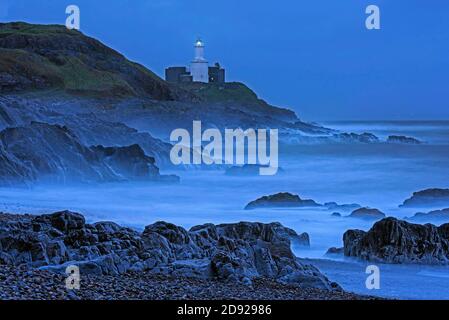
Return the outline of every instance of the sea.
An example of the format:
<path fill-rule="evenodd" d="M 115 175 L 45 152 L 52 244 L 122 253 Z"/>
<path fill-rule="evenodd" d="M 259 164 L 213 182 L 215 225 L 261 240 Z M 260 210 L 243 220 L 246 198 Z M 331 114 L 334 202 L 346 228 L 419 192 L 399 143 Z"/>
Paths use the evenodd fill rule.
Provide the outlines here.
<path fill-rule="evenodd" d="M 343 233 L 349 229 L 368 230 L 374 222 L 345 217 L 350 212 L 340 211 L 342 217 L 331 216 L 334 211 L 318 208 L 295 208 L 243 210 L 247 203 L 261 196 L 281 192 L 291 192 L 305 199 L 312 199 L 318 202 L 356 203 L 378 209 L 390 216 L 401 218 L 413 216 L 418 211 L 427 212 L 435 207 L 400 209 L 399 205 L 416 191 L 428 188 L 449 188 L 449 121 L 340 121 L 321 123 L 325 126 L 347 132 L 363 133 L 370 132 L 384 140 L 390 135 L 403 135 L 417 138 L 424 143 L 417 145 L 380 143 L 368 144 L 342 144 L 280 145 L 279 151 L 280 173 L 275 176 L 229 176 L 219 169 L 201 170 L 197 169 L 161 172 L 167 174 L 177 174 L 182 179 L 179 184 L 130 183 L 106 184 L 91 186 L 35 186 L 31 188 L 0 188 L 0 211 L 16 213 L 47 213 L 66 209 L 82 213 L 89 222 L 108 220 L 141 230 L 148 224 L 163 220 L 188 228 L 203 223 L 232 223 L 240 221 L 279 222 L 299 233 L 306 232 L 310 235 L 311 248 L 293 247 L 295 254 L 315 265 L 332 280 L 340 284 L 345 290 L 357 293 L 396 299 L 449 299 L 449 266 L 400 265 L 378 264 L 380 275 L 380 289 L 367 289 L 366 282 L 367 277 L 366 268 L 370 263 L 339 257 L 324 256 L 329 247 L 341 247 Z"/>

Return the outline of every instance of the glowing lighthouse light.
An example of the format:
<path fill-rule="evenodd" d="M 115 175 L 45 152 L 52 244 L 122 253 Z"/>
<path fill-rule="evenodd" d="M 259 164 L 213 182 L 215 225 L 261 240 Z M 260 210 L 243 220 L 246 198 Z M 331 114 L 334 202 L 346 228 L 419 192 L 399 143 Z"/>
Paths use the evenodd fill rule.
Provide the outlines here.
<path fill-rule="evenodd" d="M 198 39 L 195 43 L 194 47 L 195 49 L 195 55 L 194 59 L 191 63 L 190 67 L 190 71 L 194 82 L 201 82 L 208 83 L 209 81 L 208 67 L 208 63 L 204 56 L 204 44 L 202 40 Z"/>

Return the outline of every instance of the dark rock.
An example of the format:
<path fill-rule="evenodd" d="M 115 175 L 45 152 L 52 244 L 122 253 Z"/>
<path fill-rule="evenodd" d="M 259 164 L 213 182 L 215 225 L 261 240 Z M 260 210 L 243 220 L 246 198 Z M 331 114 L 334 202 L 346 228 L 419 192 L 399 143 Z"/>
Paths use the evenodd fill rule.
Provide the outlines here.
<path fill-rule="evenodd" d="M 420 143 L 422 142 L 417 139 L 412 137 L 402 136 L 392 135 L 388 137 L 387 142 L 389 143 L 393 143 L 410 144 L 422 144 Z"/>
<path fill-rule="evenodd" d="M 343 255 L 344 253 L 344 248 L 342 247 L 338 248 L 336 247 L 333 247 L 329 248 L 325 254 L 326 255 Z"/>
<path fill-rule="evenodd" d="M 331 290 L 339 289 L 315 268 L 297 259 L 291 249 L 291 243 L 306 246 L 310 244 L 309 236 L 305 233 L 299 235 L 293 230 L 276 223 L 265 224 L 245 222 L 218 225 L 208 224 L 193 227 L 188 231 L 181 227 L 165 222 L 160 222 L 147 226 L 142 233 L 118 225 L 112 222 L 98 222 L 94 224 L 86 224 L 83 215 L 67 211 L 47 215 L 29 216 L 0 215 L 0 263 L 30 268 L 35 267 L 63 274 L 68 265 L 78 265 L 82 274 L 107 275 L 119 275 L 130 271 L 137 272 L 147 271 L 156 274 L 191 277 L 209 279 L 216 278 L 225 281 L 235 281 L 249 285 L 254 277 L 266 277 L 302 287 L 317 286 L 322 289 Z"/>
<path fill-rule="evenodd" d="M 360 258 L 364 260 L 386 263 L 411 263 L 434 264 L 449 264 L 449 223 L 438 227 L 431 224 L 420 225 L 411 223 L 393 218 L 386 218 L 375 223 L 371 229 L 367 232 L 359 230 L 348 230 L 343 236 L 345 256 Z"/>
<path fill-rule="evenodd" d="M 360 208 L 353 211 L 353 212 L 348 216 L 353 218 L 370 219 L 375 219 L 375 220 L 384 218 L 386 216 L 384 213 L 377 209 L 364 207 L 365 208 Z"/>
<path fill-rule="evenodd" d="M 341 214 L 338 212 L 333 212 L 332 215 L 334 217 L 341 217 Z"/>
<path fill-rule="evenodd" d="M 285 192 L 283 193 L 278 193 L 273 195 L 265 196 L 251 202 L 246 205 L 245 210 L 258 209 L 256 208 L 277 207 L 317 207 L 322 206 L 313 200 L 307 199 L 301 199 L 300 196 Z"/>
<path fill-rule="evenodd" d="M 85 225 L 85 218 L 80 214 L 74 212 L 66 211 L 57 212 L 52 214 L 38 216 L 35 220 L 34 218 L 34 223 L 44 223 L 49 222 L 51 225 L 53 227 L 64 233 L 67 233 L 72 230 L 82 229 Z"/>
<path fill-rule="evenodd" d="M 449 205 L 449 189 L 444 189 L 434 188 L 432 189 L 428 189 L 416 192 L 414 192 L 411 198 L 405 200 L 403 204 L 399 207 L 414 207 L 431 206 L 444 206 Z"/>

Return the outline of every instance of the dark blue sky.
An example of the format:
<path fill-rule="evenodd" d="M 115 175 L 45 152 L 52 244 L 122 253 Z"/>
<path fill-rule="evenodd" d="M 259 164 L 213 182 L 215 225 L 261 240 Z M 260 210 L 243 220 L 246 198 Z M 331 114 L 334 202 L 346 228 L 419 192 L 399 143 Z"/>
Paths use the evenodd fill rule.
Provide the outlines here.
<path fill-rule="evenodd" d="M 198 35 L 206 42 L 206 56 L 212 62 L 219 61 L 227 70 L 228 80 L 241 81 L 249 85 L 263 98 L 272 104 L 293 108 L 302 119 L 310 120 L 369 119 L 449 119 L 449 0 L 369 0 L 310 0 L 306 1 L 296 0 L 109 0 L 0 0 L 0 21 L 24 21 L 38 23 L 65 23 L 65 6 L 76 3 L 81 9 L 81 31 L 100 40 L 124 54 L 132 60 L 138 61 L 162 76 L 165 66 L 187 64 L 193 56 L 192 44 Z M 370 4 L 377 4 L 381 10 L 381 30 L 368 31 L 365 27 L 365 8 Z"/>

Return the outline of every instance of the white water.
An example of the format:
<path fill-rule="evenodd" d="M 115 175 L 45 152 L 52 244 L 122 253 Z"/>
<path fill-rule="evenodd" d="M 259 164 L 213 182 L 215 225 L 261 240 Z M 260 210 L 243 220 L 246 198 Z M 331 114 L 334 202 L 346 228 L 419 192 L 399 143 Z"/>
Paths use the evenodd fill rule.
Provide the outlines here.
<path fill-rule="evenodd" d="M 320 202 L 356 203 L 377 208 L 392 216 L 401 217 L 413 215 L 417 210 L 399 209 L 398 205 L 415 191 L 431 187 L 449 187 L 449 122 L 443 127 L 441 123 L 409 124 L 370 124 L 366 130 L 358 122 L 352 127 L 346 123 L 341 125 L 347 131 L 368 131 L 384 135 L 402 133 L 427 141 L 433 136 L 433 142 L 425 145 L 390 145 L 384 144 L 362 145 L 347 145 L 281 146 L 280 165 L 286 173 L 271 177 L 226 177 L 222 171 L 197 171 L 175 172 L 182 177 L 180 185 L 160 185 L 139 183 L 115 184 L 92 187 L 36 187 L 32 189 L 0 189 L 0 210 L 7 212 L 45 213 L 68 209 L 83 213 L 89 221 L 110 220 L 140 229 L 158 220 L 165 220 L 188 228 L 194 225 L 210 222 L 216 223 L 241 221 L 280 222 L 298 232 L 309 232 L 312 244 L 310 250 L 294 250 L 299 257 L 321 258 L 330 246 L 342 246 L 342 235 L 346 230 L 355 228 L 367 230 L 373 223 L 354 219 L 331 217 L 332 211 L 304 209 L 265 209 L 250 211 L 242 210 L 247 203 L 263 195 L 286 191 Z M 381 266 L 382 290 L 368 293 L 364 287 L 366 277 L 364 265 L 356 262 L 343 263 L 328 261 L 315 262 L 331 279 L 337 281 L 347 290 L 369 294 L 403 298 L 449 298 L 449 267 L 400 266 Z"/>

